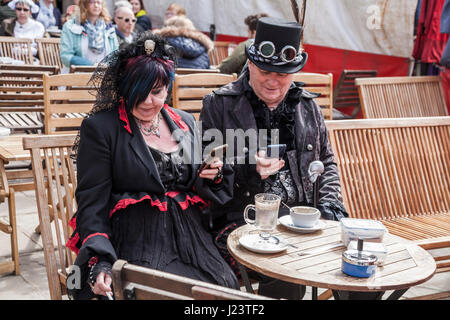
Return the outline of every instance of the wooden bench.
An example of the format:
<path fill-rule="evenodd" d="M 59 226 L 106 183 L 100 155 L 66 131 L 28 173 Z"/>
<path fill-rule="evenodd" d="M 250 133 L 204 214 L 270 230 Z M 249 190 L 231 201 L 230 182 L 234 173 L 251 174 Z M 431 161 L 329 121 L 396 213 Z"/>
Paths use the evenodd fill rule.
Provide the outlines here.
<path fill-rule="evenodd" d="M 330 72 L 329 74 L 309 73 L 300 72 L 294 74 L 293 82 L 301 82 L 305 84 L 304 89 L 321 95 L 313 100 L 320 106 L 325 120 L 333 120 L 333 76 Z"/>
<path fill-rule="evenodd" d="M 441 83 L 441 77 L 437 76 L 421 76 L 419 77 L 384 77 L 356 79 L 355 83 L 358 87 L 364 118 L 393 118 L 446 116 L 448 113 Z"/>
<path fill-rule="evenodd" d="M 378 119 L 331 121 L 326 122 L 329 133 L 329 137 L 339 169 L 344 203 L 351 217 L 380 220 L 392 234 L 414 241 L 425 249 L 450 248 L 450 117 L 429 117 L 424 118 Z M 438 272 L 450 271 L 450 263 L 445 261 L 450 259 L 449 255 L 435 256 Z"/>
<path fill-rule="evenodd" d="M 153 269 L 130 264 L 123 260 L 118 260 L 114 263 L 112 274 L 115 299 L 120 300 L 191 300 L 195 299 L 208 300 L 273 300 L 266 297 L 228 288 L 213 284 Z"/>
<path fill-rule="evenodd" d="M 343 70 L 339 78 L 338 82 L 334 91 L 333 100 L 333 104 L 334 108 L 340 111 L 350 110 L 350 117 L 353 118 L 357 117 L 361 109 L 361 105 L 359 96 L 358 89 L 355 84 L 355 78 L 371 78 L 376 77 L 378 71 L 374 70 Z"/>
<path fill-rule="evenodd" d="M 210 93 L 214 90 L 237 79 L 237 74 L 228 75 L 230 74 L 212 73 L 211 74 L 205 73 L 194 73 L 196 74 L 179 75 L 175 75 L 172 92 L 172 103 L 173 107 L 179 109 L 192 113 L 198 119 L 201 110 L 203 97 Z"/>
<path fill-rule="evenodd" d="M 63 74 L 51 76 L 45 75 L 43 83 L 44 89 L 44 112 L 45 134 L 72 133 L 76 132 L 79 128 L 84 117 L 92 108 L 96 98 L 92 91 L 93 87 L 88 84 L 92 75 L 89 73 L 79 73 L 77 74 Z"/>

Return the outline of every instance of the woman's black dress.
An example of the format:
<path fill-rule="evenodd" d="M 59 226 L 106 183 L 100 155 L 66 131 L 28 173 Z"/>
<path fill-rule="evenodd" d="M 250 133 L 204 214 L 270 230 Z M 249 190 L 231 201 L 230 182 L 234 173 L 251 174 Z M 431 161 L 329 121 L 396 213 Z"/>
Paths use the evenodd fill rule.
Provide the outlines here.
<path fill-rule="evenodd" d="M 174 197 L 166 197 L 166 211 L 161 211 L 159 206 L 153 201 L 140 201 L 114 212 L 112 219 L 112 225 L 113 235 L 111 240 L 119 259 L 124 259 L 130 263 L 156 269 L 163 271 L 229 287 L 238 288 L 238 282 L 231 269 L 221 256 L 215 246 L 211 236 L 202 225 L 200 209 L 198 205 L 190 205 L 188 199 L 199 198 L 192 192 L 180 192 Z M 149 148 L 157 166 L 159 174 L 166 190 L 174 190 L 173 186 L 188 183 L 192 173 L 192 167 L 178 162 L 177 153 L 166 154 L 154 149 Z M 141 196 L 145 199 L 147 194 L 143 194 L 137 197 L 131 194 L 131 198 L 137 199 Z M 160 198 L 153 195 L 149 196 L 153 199 Z"/>

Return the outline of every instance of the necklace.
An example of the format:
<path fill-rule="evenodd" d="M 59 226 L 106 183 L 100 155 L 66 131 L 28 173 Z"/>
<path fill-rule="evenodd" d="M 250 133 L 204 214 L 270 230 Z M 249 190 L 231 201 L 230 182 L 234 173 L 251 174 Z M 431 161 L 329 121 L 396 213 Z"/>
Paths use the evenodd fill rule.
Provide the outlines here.
<path fill-rule="evenodd" d="M 148 128 L 146 125 L 146 121 L 141 120 L 135 117 L 138 127 L 145 136 L 149 136 L 154 135 L 160 138 L 160 133 L 159 128 L 162 117 L 161 113 L 158 113 L 157 117 L 155 117 L 152 121 L 151 119 L 150 125 Z"/>

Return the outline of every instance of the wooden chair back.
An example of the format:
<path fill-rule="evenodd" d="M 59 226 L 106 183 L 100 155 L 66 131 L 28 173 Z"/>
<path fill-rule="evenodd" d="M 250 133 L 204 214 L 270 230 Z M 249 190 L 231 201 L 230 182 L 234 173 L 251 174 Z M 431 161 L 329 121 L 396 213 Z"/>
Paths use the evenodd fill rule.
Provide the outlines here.
<path fill-rule="evenodd" d="M 234 43 L 226 41 L 214 41 L 214 49 L 209 52 L 210 64 L 211 66 L 215 66 L 219 65 L 222 61 L 223 60 L 229 56 L 231 50 L 233 49 Z"/>
<path fill-rule="evenodd" d="M 94 66 L 83 66 L 74 65 L 70 66 L 70 73 L 92 73 L 95 71 L 96 67 Z"/>
<path fill-rule="evenodd" d="M 72 133 L 78 130 L 84 117 L 92 108 L 95 101 L 95 96 L 89 83 L 92 74 L 86 73 L 80 73 L 78 74 L 63 74 L 51 76 L 44 75 L 44 112 L 45 134 Z"/>
<path fill-rule="evenodd" d="M 76 135 L 56 135 L 52 136 L 32 136 L 23 138 L 23 146 L 25 150 L 29 150 L 31 155 L 36 197 L 45 262 L 51 300 L 60 300 L 65 292 L 65 285 L 68 273 L 68 269 L 73 263 L 75 258 L 72 251 L 65 246 L 73 231 L 69 225 L 70 220 L 76 210 L 76 205 L 74 197 L 74 192 L 76 188 L 76 176 L 73 161 L 70 157 L 71 151 Z"/>
<path fill-rule="evenodd" d="M 42 65 L 58 66 L 59 70 L 61 70 L 63 66 L 60 57 L 60 38 L 39 38 L 35 40 L 38 46 L 38 53 L 41 66 Z"/>
<path fill-rule="evenodd" d="M 422 76 L 420 77 L 384 77 L 356 79 L 355 82 L 358 87 L 361 101 L 364 118 L 393 118 L 445 116 L 449 114 L 446 105 L 441 84 L 441 78 L 438 76 Z"/>
<path fill-rule="evenodd" d="M 449 236 L 450 224 L 450 117 L 436 117 L 432 118 L 380 119 L 326 121 L 329 137 L 339 169 L 344 203 L 351 217 L 381 220 L 393 234 L 412 240 L 416 240 Z M 424 222 L 426 216 L 429 222 Z M 399 225 L 396 221 L 402 221 Z"/>
<path fill-rule="evenodd" d="M 355 78 L 361 78 L 376 77 L 378 71 L 374 70 L 343 70 L 334 91 L 333 98 L 333 107 L 340 111 L 346 111 L 350 114 L 351 118 L 355 118 L 359 113 L 361 109 L 361 105 L 357 86 L 355 84 Z"/>
<path fill-rule="evenodd" d="M 220 73 L 220 70 L 218 69 L 200 69 L 182 68 L 176 68 L 176 74 L 181 75 L 196 73 Z"/>
<path fill-rule="evenodd" d="M 179 75 L 175 75 L 172 92 L 172 103 L 174 108 L 180 109 L 194 114 L 194 116 L 198 119 L 202 106 L 203 97 L 220 87 L 236 80 L 238 75 L 234 74 L 231 75 L 219 73 L 215 74 L 195 73 L 197 74 Z"/>
<path fill-rule="evenodd" d="M 302 82 L 306 84 L 303 88 L 311 92 L 318 93 L 321 95 L 318 98 L 314 99 L 321 108 L 325 120 L 332 120 L 333 116 L 333 76 L 331 73 L 327 74 L 311 73 L 304 73 L 300 72 L 294 74 L 294 82 Z"/>
<path fill-rule="evenodd" d="M 271 300 L 266 297 L 248 293 L 241 291 L 220 286 L 161 271 L 130 264 L 123 260 L 117 260 L 113 266 L 113 284 L 115 299 L 118 300 L 189 300 L 196 299 L 219 300 Z"/>
<path fill-rule="evenodd" d="M 44 127 L 42 114 L 43 110 L 43 77 L 48 71 L 38 71 L 18 70 L 10 69 L 6 70 L 2 67 L 0 70 L 0 125 L 11 129 L 13 133 L 20 132 L 27 132 L 38 133 L 42 131 Z"/>
<path fill-rule="evenodd" d="M 51 75 L 53 75 L 59 73 L 60 69 L 57 65 L 30 65 L 26 64 L 22 65 L 6 64 L 0 64 L 0 70 L 19 71 L 29 71 L 46 72 Z"/>
<path fill-rule="evenodd" d="M 6 36 L 2 36 L 0 39 L 0 57 L 8 57 L 17 60 L 25 62 L 27 64 L 33 64 L 33 56 L 31 48 L 32 40 L 30 39 L 10 37 Z"/>

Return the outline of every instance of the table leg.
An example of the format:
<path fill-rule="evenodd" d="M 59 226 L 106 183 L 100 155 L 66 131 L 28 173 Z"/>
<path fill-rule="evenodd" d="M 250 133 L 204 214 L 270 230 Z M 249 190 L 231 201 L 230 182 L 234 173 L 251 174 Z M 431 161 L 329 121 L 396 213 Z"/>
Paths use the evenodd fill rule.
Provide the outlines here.
<path fill-rule="evenodd" d="M 353 292 L 336 290 L 332 290 L 333 294 L 335 300 L 381 300 L 382 296 L 384 295 L 385 291 L 369 292 Z"/>
<path fill-rule="evenodd" d="M 254 293 L 253 288 L 249 279 L 248 274 L 245 267 L 239 263 L 237 262 L 240 272 L 242 280 L 243 279 L 245 287 L 246 287 L 247 292 L 252 293 Z"/>
<path fill-rule="evenodd" d="M 397 300 L 410 288 L 405 288 L 407 289 L 398 290 L 394 291 L 386 300 Z"/>
<path fill-rule="evenodd" d="M 312 289 L 312 300 L 318 300 L 318 288 L 313 286 Z"/>

